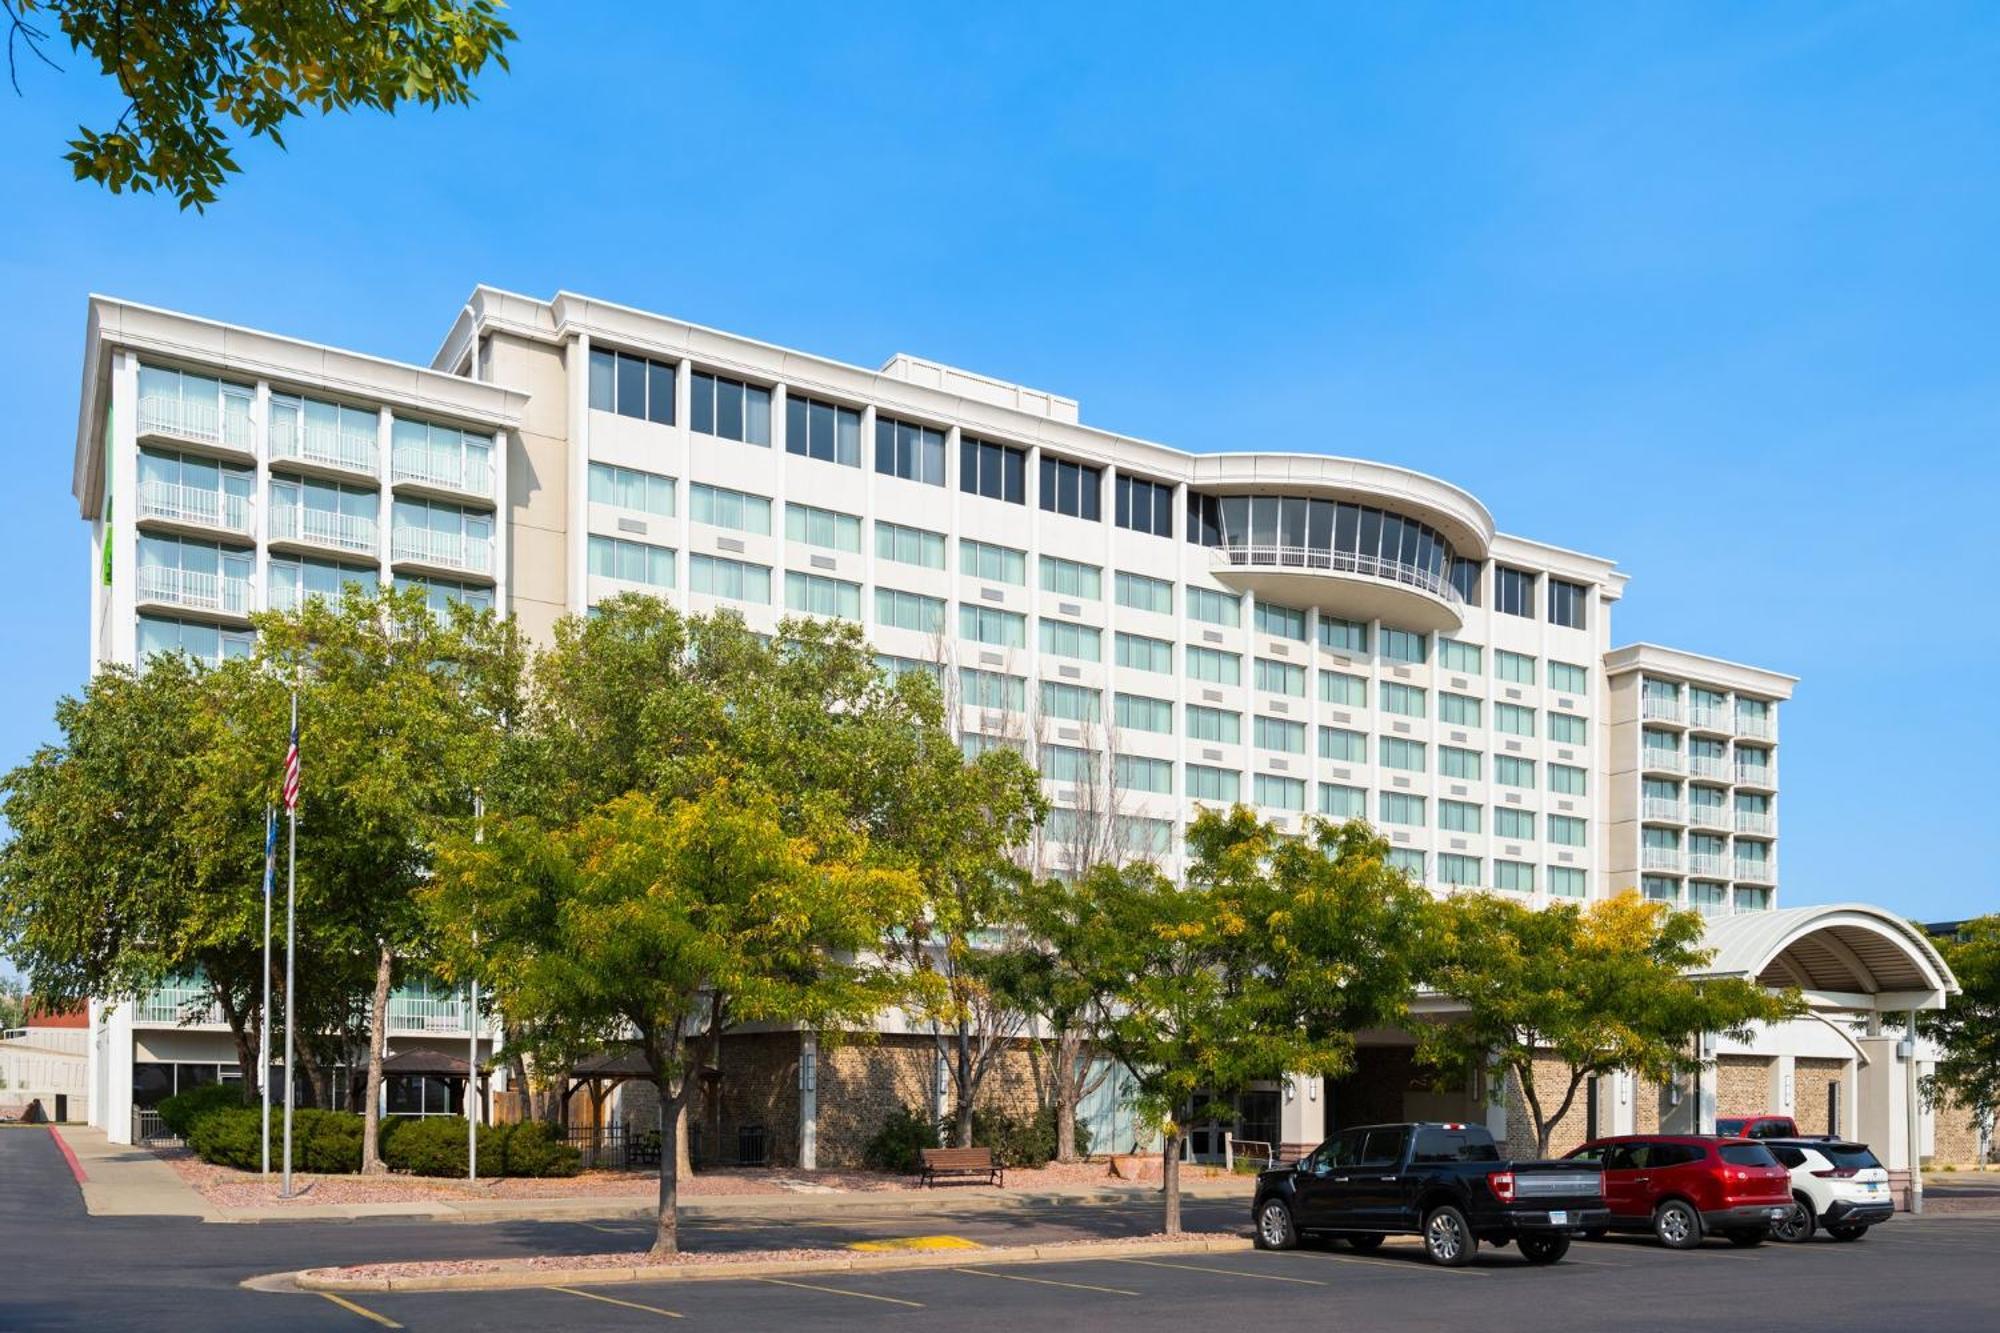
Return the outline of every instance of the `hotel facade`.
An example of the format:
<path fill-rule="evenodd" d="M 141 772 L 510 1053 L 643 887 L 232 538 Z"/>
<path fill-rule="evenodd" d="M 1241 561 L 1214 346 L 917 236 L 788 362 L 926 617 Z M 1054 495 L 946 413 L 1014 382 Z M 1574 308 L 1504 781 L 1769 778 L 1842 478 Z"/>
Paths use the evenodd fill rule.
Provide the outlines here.
<path fill-rule="evenodd" d="M 1481 887 L 1538 904 L 1598 899 L 1628 888 L 1709 915 L 1718 964 L 1817 994 L 1841 1021 L 1796 1023 L 1720 1051 L 1717 1069 L 1684 1089 L 1596 1088 L 1578 1133 L 1798 1107 L 1851 1131 L 1935 1134 L 1909 1093 L 1922 1058 L 1898 1059 L 1878 1017 L 1940 1004 L 1954 983 L 1920 932 L 1872 907 L 1785 910 L 1778 899 L 1780 720 L 1794 677 L 1651 644 L 1615 646 L 1610 622 L 1628 579 L 1610 560 L 1504 532 L 1481 500 L 1446 481 L 1384 464 L 1298 452 L 1194 453 L 1084 425 L 1075 400 L 902 354 L 871 370 L 567 293 L 545 301 L 478 287 L 428 366 L 413 366 L 106 298 L 91 298 L 73 488 L 89 535 L 92 668 L 175 648 L 210 661 L 251 650 L 250 611 L 389 582 L 512 614 L 531 640 L 616 593 L 654 594 L 691 611 L 734 610 L 759 629 L 796 614 L 858 622 L 887 666 L 939 673 L 967 746 L 1027 746 L 1054 802 L 1050 858 L 1103 826 L 1120 852 L 1180 868 L 1182 830 L 1199 807 L 1241 802 L 1293 829 L 1310 817 L 1369 819 L 1410 876 L 1440 892 Z M 1283 1078 L 1258 1091 L 1234 1129 L 1249 1139 L 1308 1143 L 1362 1106 L 1390 1119 L 1448 1106 L 1406 1089 L 1407 1038 L 1375 1033 L 1353 1086 Z M 194 1034 L 151 1030 L 145 1003 L 109 1006 L 93 1049 L 94 1116 L 115 1130 L 132 1111 L 123 1072 Z M 780 1137 L 801 1164 L 832 1154 L 810 1034 L 793 1034 L 774 1056 L 799 1125 Z M 1507 1125 L 1509 1104 L 1471 1088 L 1456 1108 Z"/>

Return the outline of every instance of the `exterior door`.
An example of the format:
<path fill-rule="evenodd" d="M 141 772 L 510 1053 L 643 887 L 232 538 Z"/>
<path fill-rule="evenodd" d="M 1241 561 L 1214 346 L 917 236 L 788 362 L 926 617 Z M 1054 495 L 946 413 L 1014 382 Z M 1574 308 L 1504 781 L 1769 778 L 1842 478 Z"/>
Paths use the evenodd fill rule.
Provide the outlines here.
<path fill-rule="evenodd" d="M 1325 1142 L 1307 1158 L 1294 1183 L 1295 1224 L 1302 1229 L 1327 1228 L 1351 1225 L 1347 1192 L 1352 1184 L 1352 1167 L 1358 1149 L 1360 1134 L 1356 1131 L 1348 1131 Z"/>
<path fill-rule="evenodd" d="M 1642 1185 L 1639 1164 L 1649 1145 L 1642 1143 L 1622 1143 L 1609 1146 L 1603 1156 L 1604 1173 L 1603 1186 L 1605 1202 L 1613 1217 L 1623 1219 L 1649 1216 L 1651 1206 L 1641 1202 L 1639 1196 Z"/>
<path fill-rule="evenodd" d="M 1405 1201 L 1405 1177 L 1401 1170 L 1409 1129 L 1401 1127 L 1383 1127 L 1366 1131 L 1343 1196 L 1362 1226 L 1389 1229 L 1407 1225 L 1406 1212 L 1413 1210 L 1414 1199 Z"/>

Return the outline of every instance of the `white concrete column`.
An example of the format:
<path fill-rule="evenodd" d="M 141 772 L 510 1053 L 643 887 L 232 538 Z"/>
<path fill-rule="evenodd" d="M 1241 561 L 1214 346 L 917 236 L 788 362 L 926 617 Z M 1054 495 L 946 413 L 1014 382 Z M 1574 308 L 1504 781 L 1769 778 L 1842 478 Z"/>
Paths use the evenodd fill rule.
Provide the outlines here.
<path fill-rule="evenodd" d="M 138 360 L 131 352 L 119 351 L 113 367 L 110 461 L 107 495 L 111 510 L 111 565 L 109 634 L 105 654 L 106 659 L 129 665 L 136 662 L 136 575 L 137 567 L 136 520 L 138 515 L 137 468 Z M 126 1090 L 129 1111 L 129 1085 Z M 94 573 L 102 578 L 101 568 Z"/>
<path fill-rule="evenodd" d="M 816 1033 L 806 1032 L 802 1034 L 799 1070 L 799 1143 L 798 1166 L 805 1171 L 817 1168 L 817 1097 L 816 1093 L 818 1056 Z"/>
<path fill-rule="evenodd" d="M 1923 1213 L 1922 1145 L 1922 1113 L 1917 1052 L 1917 1013 L 1914 1009 L 1907 1012 L 1906 1036 L 1899 1045 L 1899 1054 L 1903 1056 L 1905 1128 L 1910 1186 L 1909 1210 L 1913 1214 Z"/>
<path fill-rule="evenodd" d="M 565 510 L 568 529 L 565 544 L 568 566 L 565 579 L 567 611 L 581 615 L 587 608 L 587 562 L 590 359 L 591 343 L 589 334 L 581 333 L 570 345 L 570 362 L 567 366 L 569 437 L 566 475 L 568 492 Z M 685 423 L 686 391 L 685 363 L 676 374 L 676 425 Z M 677 496 L 676 514 L 682 509 Z"/>

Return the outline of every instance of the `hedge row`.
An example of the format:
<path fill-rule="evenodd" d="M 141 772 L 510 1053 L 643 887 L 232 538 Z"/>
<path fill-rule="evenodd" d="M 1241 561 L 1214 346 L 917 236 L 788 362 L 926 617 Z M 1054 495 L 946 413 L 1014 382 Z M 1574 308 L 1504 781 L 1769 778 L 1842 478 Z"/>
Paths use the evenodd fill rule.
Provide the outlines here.
<path fill-rule="evenodd" d="M 426 1176 L 464 1176 L 468 1171 L 466 1121 L 455 1117 L 419 1118 L 388 1117 L 381 1122 L 380 1151 L 385 1164 L 393 1171 Z M 485 1176 L 571 1176 L 579 1171 L 580 1153 L 560 1140 L 549 1126 L 536 1122 L 480 1126 L 478 1130 L 479 1172 Z M 293 1112 L 293 1161 L 296 1168 L 322 1175 L 359 1172 L 364 1119 L 359 1113 L 306 1109 Z M 191 1150 L 206 1163 L 254 1171 L 261 1166 L 261 1111 L 224 1106 L 194 1117 L 186 1139 Z M 273 1146 L 275 1155 L 281 1130 L 274 1115 Z"/>

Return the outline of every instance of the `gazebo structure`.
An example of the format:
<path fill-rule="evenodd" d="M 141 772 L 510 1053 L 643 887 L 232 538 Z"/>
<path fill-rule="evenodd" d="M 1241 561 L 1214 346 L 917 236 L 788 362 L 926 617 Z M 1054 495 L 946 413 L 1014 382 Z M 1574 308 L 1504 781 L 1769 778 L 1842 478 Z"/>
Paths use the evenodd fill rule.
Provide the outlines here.
<path fill-rule="evenodd" d="M 382 1068 L 387 1113 L 393 1115 L 463 1115 L 470 1068 L 466 1057 L 432 1049 L 414 1048 L 385 1057 Z M 485 1098 L 488 1072 L 477 1071 L 480 1118 L 485 1120 Z"/>

